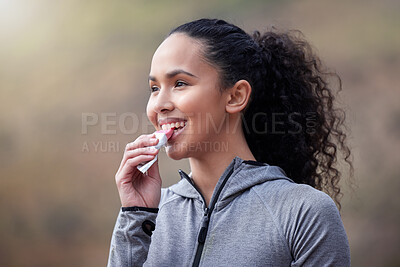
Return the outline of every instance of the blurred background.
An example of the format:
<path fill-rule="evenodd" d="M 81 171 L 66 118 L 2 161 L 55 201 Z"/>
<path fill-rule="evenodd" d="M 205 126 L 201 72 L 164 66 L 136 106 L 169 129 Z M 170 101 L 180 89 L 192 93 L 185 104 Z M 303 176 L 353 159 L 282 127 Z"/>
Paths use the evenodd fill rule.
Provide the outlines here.
<path fill-rule="evenodd" d="M 152 54 L 171 28 L 185 22 L 202 17 L 221 18 L 234 23 L 248 31 L 268 29 L 272 26 L 282 29 L 300 29 L 315 48 L 327 66 L 336 71 L 343 79 L 343 90 L 339 99 L 347 114 L 347 123 L 351 129 L 348 140 L 354 156 L 356 186 L 351 190 L 347 182 L 343 183 L 345 195 L 342 202 L 342 217 L 350 241 L 353 266 L 400 266 L 400 101 L 400 2 L 392 0 L 370 1 L 322 1 L 316 0 L 294 1 L 251 1 L 247 0 L 217 1 L 208 0 L 196 1 L 100 1 L 0 0 L 0 245 L 0 266 L 106 266 L 111 235 L 120 205 L 114 179 L 125 145 L 141 134 L 154 131 L 144 115 L 149 92 L 147 81 Z M 187 161 L 174 162 L 162 154 L 160 162 L 165 187 L 179 181 L 177 169 L 190 170 Z M 344 181 L 348 175 L 347 166 L 343 164 Z"/>

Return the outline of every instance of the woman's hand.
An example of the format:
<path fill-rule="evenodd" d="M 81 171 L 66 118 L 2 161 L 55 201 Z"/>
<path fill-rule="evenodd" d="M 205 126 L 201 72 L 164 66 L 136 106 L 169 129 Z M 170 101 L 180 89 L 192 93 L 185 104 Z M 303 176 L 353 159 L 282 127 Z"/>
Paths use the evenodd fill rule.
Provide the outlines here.
<path fill-rule="evenodd" d="M 122 207 L 128 207 L 135 206 L 153 208 L 157 208 L 160 200 L 162 183 L 160 175 L 157 161 L 148 169 L 147 173 L 144 174 L 137 169 L 137 165 L 152 160 L 158 152 L 158 150 L 151 147 L 158 143 L 158 139 L 156 139 L 154 134 L 142 135 L 133 142 L 126 145 L 122 161 L 115 177 L 117 186 L 119 193 Z"/>

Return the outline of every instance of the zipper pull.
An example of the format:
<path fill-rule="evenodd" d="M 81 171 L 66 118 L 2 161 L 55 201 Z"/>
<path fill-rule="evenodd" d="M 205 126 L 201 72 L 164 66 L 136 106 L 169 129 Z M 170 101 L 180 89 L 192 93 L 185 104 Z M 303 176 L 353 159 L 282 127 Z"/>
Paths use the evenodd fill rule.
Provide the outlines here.
<path fill-rule="evenodd" d="M 204 244 L 205 242 L 206 237 L 208 229 L 208 221 L 209 223 L 208 217 L 205 217 L 202 223 L 202 226 L 198 236 L 198 241 L 200 244 Z"/>
<path fill-rule="evenodd" d="M 209 208 L 205 208 L 204 213 L 204 217 L 202 223 L 202 224 L 198 237 L 198 241 L 200 244 L 204 244 L 205 242 L 206 237 L 208 229 L 209 223 Z"/>
<path fill-rule="evenodd" d="M 204 210 L 204 216 L 208 216 L 209 212 L 209 208 L 207 206 Z"/>

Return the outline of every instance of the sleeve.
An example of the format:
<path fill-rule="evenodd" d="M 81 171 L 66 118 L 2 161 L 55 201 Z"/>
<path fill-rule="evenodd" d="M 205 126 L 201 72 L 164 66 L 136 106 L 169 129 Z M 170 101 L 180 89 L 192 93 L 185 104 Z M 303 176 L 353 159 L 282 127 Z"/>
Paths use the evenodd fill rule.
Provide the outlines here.
<path fill-rule="evenodd" d="M 151 239 L 152 232 L 155 228 L 155 223 L 157 215 L 158 209 L 154 209 L 137 207 L 129 207 L 127 208 L 121 208 L 116 223 L 112 236 L 108 262 L 108 267 L 138 266 L 142 266 L 146 260 Z"/>
<path fill-rule="evenodd" d="M 343 267 L 350 266 L 350 249 L 346 233 L 338 210 L 332 199 L 325 193 L 318 191 L 312 194 L 300 207 L 295 223 L 295 227 L 291 230 L 292 234 L 291 242 L 291 251 L 293 258 L 292 266 L 338 266 Z"/>

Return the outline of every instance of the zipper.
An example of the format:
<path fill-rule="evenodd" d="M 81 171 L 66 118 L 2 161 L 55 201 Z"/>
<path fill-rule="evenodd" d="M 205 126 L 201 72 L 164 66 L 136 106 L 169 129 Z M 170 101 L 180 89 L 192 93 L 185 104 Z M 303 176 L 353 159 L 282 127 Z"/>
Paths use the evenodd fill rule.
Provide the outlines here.
<path fill-rule="evenodd" d="M 204 210 L 204 214 L 199 234 L 198 235 L 198 244 L 195 256 L 193 262 L 192 267 L 196 267 L 199 266 L 200 261 L 205 242 L 207 235 L 209 224 L 210 218 L 220 194 L 221 194 L 222 190 L 230 177 L 234 171 L 234 167 L 232 165 L 232 168 L 224 179 L 221 185 L 218 189 L 213 200 L 210 204 L 210 205 L 209 209 L 206 205 L 206 202 L 204 196 L 202 195 L 197 187 L 187 175 L 187 174 L 180 170 L 179 169 L 179 173 L 185 177 L 196 190 L 199 193 L 203 200 L 205 206 Z"/>

